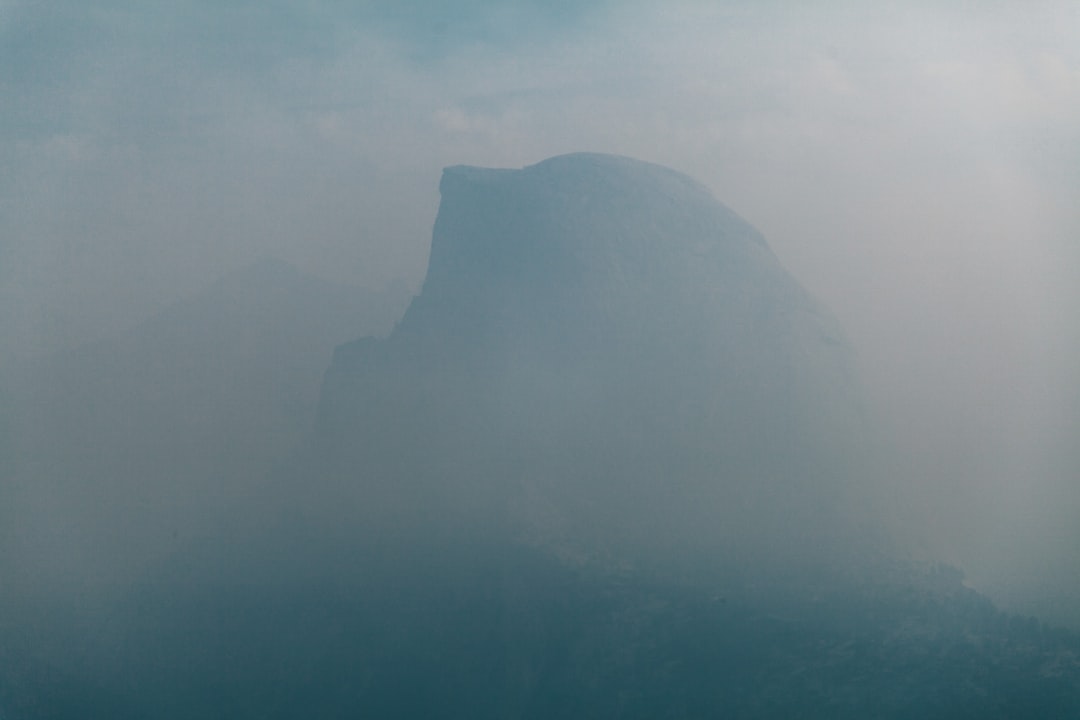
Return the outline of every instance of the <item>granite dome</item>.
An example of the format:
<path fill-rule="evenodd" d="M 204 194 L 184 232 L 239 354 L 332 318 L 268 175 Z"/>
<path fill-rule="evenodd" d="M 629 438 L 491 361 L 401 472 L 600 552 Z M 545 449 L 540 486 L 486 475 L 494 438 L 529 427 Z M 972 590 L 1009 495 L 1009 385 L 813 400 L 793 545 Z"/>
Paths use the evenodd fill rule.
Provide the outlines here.
<path fill-rule="evenodd" d="M 641 508 L 669 507 L 671 513 L 726 503 L 749 488 L 785 488 L 786 497 L 836 480 L 858 427 L 858 402 L 848 345 L 830 315 L 787 273 L 759 233 L 700 184 L 673 170 L 625 157 L 574 153 L 517 170 L 452 167 L 444 171 L 427 279 L 400 323 L 385 340 L 364 339 L 339 348 L 324 382 L 318 440 L 321 456 L 335 458 L 360 487 L 398 488 L 410 498 L 432 498 L 442 508 L 484 500 L 463 512 L 501 516 L 525 486 L 585 526 L 641 524 Z"/>

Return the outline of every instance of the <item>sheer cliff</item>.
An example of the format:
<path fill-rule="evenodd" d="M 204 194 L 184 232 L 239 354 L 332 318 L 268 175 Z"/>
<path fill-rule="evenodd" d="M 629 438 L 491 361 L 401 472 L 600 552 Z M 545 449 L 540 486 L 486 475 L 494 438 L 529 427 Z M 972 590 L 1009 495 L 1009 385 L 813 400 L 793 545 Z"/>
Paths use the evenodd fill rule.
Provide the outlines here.
<path fill-rule="evenodd" d="M 408 498 L 407 507 L 430 498 L 447 513 L 462 511 L 474 522 L 516 507 L 535 519 L 539 507 L 567 527 L 628 541 L 639 532 L 652 543 L 698 524 L 711 527 L 736 503 L 769 502 L 775 507 L 754 524 L 791 527 L 793 514 L 831 503 L 850 472 L 860 425 L 851 351 L 832 317 L 783 268 L 760 233 L 688 177 L 663 167 L 621 157 L 574 153 L 517 170 L 452 167 L 444 171 L 426 282 L 392 335 L 383 340 L 365 339 L 339 348 L 323 385 L 317 454 L 342 470 L 366 498 Z"/>

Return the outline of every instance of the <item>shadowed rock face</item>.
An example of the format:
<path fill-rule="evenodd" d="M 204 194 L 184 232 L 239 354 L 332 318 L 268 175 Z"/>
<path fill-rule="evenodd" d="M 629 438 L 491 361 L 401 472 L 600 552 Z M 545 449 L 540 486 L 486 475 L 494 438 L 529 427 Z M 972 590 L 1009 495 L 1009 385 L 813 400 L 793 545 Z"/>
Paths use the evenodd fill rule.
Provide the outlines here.
<path fill-rule="evenodd" d="M 670 169 L 621 157 L 574 153 L 517 170 L 452 167 L 444 171 L 427 278 L 421 292 L 389 339 L 361 341 L 339 348 L 324 383 L 319 429 L 321 453 L 358 475 L 367 501 L 381 491 L 407 505 L 437 496 L 439 508 L 456 507 L 473 516 L 504 517 L 506 508 L 543 505 L 562 521 L 597 534 L 641 532 L 678 513 L 683 527 L 715 517 L 719 505 L 772 500 L 778 489 L 804 507 L 809 486 L 820 504 L 844 465 L 858 422 L 848 347 L 834 322 L 781 266 L 760 234 L 693 180 Z"/>

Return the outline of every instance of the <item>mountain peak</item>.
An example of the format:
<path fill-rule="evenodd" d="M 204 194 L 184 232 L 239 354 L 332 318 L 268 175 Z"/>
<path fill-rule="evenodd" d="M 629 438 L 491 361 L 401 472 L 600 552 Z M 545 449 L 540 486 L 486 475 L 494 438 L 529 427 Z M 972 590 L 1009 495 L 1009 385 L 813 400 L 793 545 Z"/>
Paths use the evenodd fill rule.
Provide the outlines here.
<path fill-rule="evenodd" d="M 401 322 L 386 340 L 367 340 L 339 349 L 324 384 L 320 426 L 323 449 L 345 468 L 367 465 L 369 482 L 412 486 L 409 497 L 428 496 L 445 508 L 462 499 L 505 497 L 509 487 L 536 484 L 552 504 L 574 515 L 581 526 L 646 527 L 642 509 L 670 502 L 698 515 L 746 486 L 810 486 L 832 474 L 857 412 L 848 347 L 832 319 L 784 269 L 756 230 L 688 176 L 660 166 L 617 156 L 581 153 L 555 157 L 518 170 L 455 166 L 444 170 L 426 281 Z M 467 491 L 437 468 L 465 468 Z M 603 519 L 579 508 L 604 506 Z"/>
<path fill-rule="evenodd" d="M 479 301 L 490 309 L 515 306 L 523 296 L 547 313 L 572 298 L 589 303 L 631 303 L 658 293 L 666 296 L 662 303 L 690 307 L 707 302 L 717 287 L 739 282 L 738 268 L 749 264 L 767 268 L 770 282 L 786 275 L 760 235 L 751 225 L 715 199 L 703 185 L 680 173 L 658 165 L 613 155 L 578 153 L 555 157 L 518 170 L 456 166 L 445 169 L 441 184 L 442 202 L 435 226 L 428 272 L 423 293 L 412 314 L 418 317 L 429 304 L 446 308 Z"/>

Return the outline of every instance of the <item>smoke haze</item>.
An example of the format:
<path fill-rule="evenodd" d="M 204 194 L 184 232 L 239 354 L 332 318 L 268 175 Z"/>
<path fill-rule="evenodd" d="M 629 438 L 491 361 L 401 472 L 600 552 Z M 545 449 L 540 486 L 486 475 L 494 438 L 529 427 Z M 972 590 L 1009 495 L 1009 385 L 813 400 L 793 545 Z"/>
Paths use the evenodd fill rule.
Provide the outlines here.
<path fill-rule="evenodd" d="M 919 556 L 956 562 L 972 585 L 1006 606 L 1080 626 L 1080 244 L 1080 12 L 1075 3 L 782 3 L 477 1 L 453 4 L 398 2 L 271 4 L 63 2 L 4 1 L 0 6 L 0 371 L 113 339 L 228 274 L 270 254 L 332 284 L 418 291 L 426 271 L 441 168 L 458 164 L 518 168 L 567 151 L 612 152 L 670 166 L 699 180 L 762 232 L 785 267 L 836 315 L 854 347 L 879 451 L 874 485 L 893 531 Z M 47 487 L 26 490 L 19 528 L 48 526 L 58 507 L 87 526 L 108 526 L 110 515 L 81 496 L 55 501 Z M 400 307 L 363 332 L 384 331 Z M 325 339 L 325 369 L 331 346 L 355 337 Z"/>

